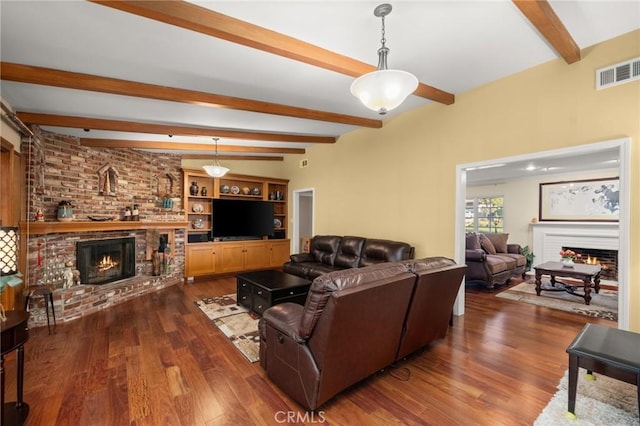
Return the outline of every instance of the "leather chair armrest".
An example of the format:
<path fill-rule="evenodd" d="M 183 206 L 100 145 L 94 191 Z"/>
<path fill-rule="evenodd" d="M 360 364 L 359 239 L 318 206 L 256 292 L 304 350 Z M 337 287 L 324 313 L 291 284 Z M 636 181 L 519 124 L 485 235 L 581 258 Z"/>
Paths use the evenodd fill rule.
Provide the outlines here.
<path fill-rule="evenodd" d="M 304 307 L 301 305 L 294 303 L 283 303 L 271 307 L 264 311 L 262 319 L 265 323 L 271 326 L 289 337 L 295 341 L 301 343 L 305 342 L 307 340 L 300 337 L 299 332 L 300 321 L 303 313 Z"/>
<path fill-rule="evenodd" d="M 522 254 L 521 251 L 521 245 L 519 244 L 507 244 L 507 253 L 518 254 Z"/>
<path fill-rule="evenodd" d="M 465 252 L 465 258 L 467 262 L 471 261 L 480 262 L 484 262 L 486 259 L 486 253 L 481 249 L 467 249 Z"/>
<path fill-rule="evenodd" d="M 300 254 L 296 254 L 290 255 L 290 260 L 295 263 L 306 262 L 311 262 L 315 260 L 315 258 L 309 253 L 298 253 Z"/>

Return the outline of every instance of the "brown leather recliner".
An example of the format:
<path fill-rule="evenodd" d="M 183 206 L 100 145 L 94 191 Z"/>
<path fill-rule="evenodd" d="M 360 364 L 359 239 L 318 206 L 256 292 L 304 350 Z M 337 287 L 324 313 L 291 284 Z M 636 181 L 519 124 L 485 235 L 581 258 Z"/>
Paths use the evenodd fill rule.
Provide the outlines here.
<path fill-rule="evenodd" d="M 435 257 L 404 262 L 417 277 L 416 283 L 406 317 L 402 339 L 396 357 L 396 361 L 401 359 L 432 342 L 445 337 L 449 326 L 453 307 L 467 269 L 466 265 L 458 265 L 453 260 L 442 257 Z"/>
<path fill-rule="evenodd" d="M 295 400 L 308 409 L 314 410 L 342 390 L 392 363 L 395 359 L 408 304 L 412 294 L 416 278 L 405 265 L 394 263 L 328 273 L 316 278 L 311 285 L 305 306 L 289 303 L 276 305 L 266 310 L 260 324 L 261 341 L 260 362 L 270 379 Z"/>
<path fill-rule="evenodd" d="M 313 281 L 305 306 L 289 303 L 273 306 L 266 311 L 260 322 L 260 362 L 270 379 L 295 400 L 308 409 L 314 410 L 336 394 L 432 341 L 445 335 L 453 304 L 466 267 L 444 257 L 421 260 L 380 264 L 358 269 L 350 269 L 324 274 Z"/>

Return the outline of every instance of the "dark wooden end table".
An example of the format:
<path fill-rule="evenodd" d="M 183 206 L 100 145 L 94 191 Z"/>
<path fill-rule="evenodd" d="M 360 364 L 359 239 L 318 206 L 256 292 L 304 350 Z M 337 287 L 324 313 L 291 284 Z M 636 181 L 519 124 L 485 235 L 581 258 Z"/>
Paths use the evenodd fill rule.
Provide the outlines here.
<path fill-rule="evenodd" d="M 579 264 L 577 263 L 570 267 L 566 267 L 560 262 L 550 261 L 534 267 L 535 271 L 535 276 L 536 292 L 539 297 L 542 291 L 565 291 L 571 294 L 581 297 L 585 300 L 585 304 L 589 306 L 591 299 L 591 289 L 594 288 L 596 295 L 600 291 L 600 279 L 601 267 L 596 265 Z M 574 290 L 581 286 L 572 285 L 557 280 L 556 277 L 565 277 L 578 279 L 583 282 L 583 293 L 578 293 Z M 542 275 L 550 275 L 550 279 L 552 288 L 542 288 L 541 283 L 541 279 Z M 561 286 L 556 288 L 556 284 L 561 284 Z"/>
<path fill-rule="evenodd" d="M 292 302 L 300 304 L 304 304 L 307 296 L 308 290 L 311 284 L 309 280 L 277 270 L 264 270 L 237 274 L 237 303 L 244 307 L 261 316 L 265 310 L 274 305 L 286 302 Z"/>
<path fill-rule="evenodd" d="M 29 413 L 29 405 L 23 401 L 24 350 L 24 344 L 29 338 L 28 324 L 29 312 L 11 310 L 6 312 L 6 321 L 0 322 L 0 339 L 1 343 L 0 378 L 1 393 L 0 404 L 0 424 L 5 425 L 22 425 L 25 421 Z M 17 402 L 10 402 L 5 404 L 4 399 L 5 374 L 4 369 L 4 362 L 5 356 L 16 349 L 17 351 Z"/>
<path fill-rule="evenodd" d="M 575 417 L 575 406 L 577 389 L 578 369 L 582 368 L 586 369 L 588 374 L 595 372 L 638 386 L 638 406 L 640 410 L 640 334 L 605 326 L 587 323 L 566 350 L 569 355 L 568 396 L 568 412 Z"/>

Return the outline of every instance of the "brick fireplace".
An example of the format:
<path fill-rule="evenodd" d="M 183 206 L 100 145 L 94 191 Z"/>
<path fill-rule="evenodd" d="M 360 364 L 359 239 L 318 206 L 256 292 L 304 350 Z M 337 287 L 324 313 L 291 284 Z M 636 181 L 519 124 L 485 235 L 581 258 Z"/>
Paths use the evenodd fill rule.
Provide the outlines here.
<path fill-rule="evenodd" d="M 36 138 L 30 141 L 24 140 L 21 149 L 26 160 L 26 176 L 28 196 L 28 221 L 20 223 L 22 239 L 27 253 L 27 266 L 24 272 L 26 286 L 43 284 L 54 286 L 54 304 L 58 323 L 69 321 L 181 282 L 184 278 L 185 216 L 180 197 L 182 189 L 180 156 L 151 153 L 125 149 L 94 148 L 82 146 L 78 138 L 61 135 L 35 128 Z M 83 278 L 80 285 L 64 288 L 64 273 L 68 263 L 75 270 L 78 266 L 77 247 L 92 246 L 97 240 L 133 240 L 133 264 L 128 266 L 132 276 L 99 283 Z M 167 267 L 161 275 L 153 275 L 151 253 L 158 248 L 159 235 L 170 234 L 172 243 Z M 36 298 L 30 301 L 30 326 L 47 325 L 43 301 Z M 71 200 L 74 216 L 71 222 L 57 222 L 58 203 L 63 200 Z M 134 205 L 138 205 L 139 221 L 124 221 L 123 212 Z M 164 208 L 162 200 L 167 197 L 173 198 L 173 208 Z M 36 211 L 44 212 L 45 222 L 35 222 Z"/>
<path fill-rule="evenodd" d="M 84 241 L 76 243 L 76 267 L 79 272 L 81 283 L 100 285 L 124 279 L 135 276 L 135 237 L 128 237 L 126 238 L 104 239 L 89 241 Z"/>

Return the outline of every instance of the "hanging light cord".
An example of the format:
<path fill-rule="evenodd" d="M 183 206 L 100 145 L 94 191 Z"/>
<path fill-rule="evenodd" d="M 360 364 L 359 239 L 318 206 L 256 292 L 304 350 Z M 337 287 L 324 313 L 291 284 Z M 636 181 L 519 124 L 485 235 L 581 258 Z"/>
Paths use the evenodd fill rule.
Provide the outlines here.
<path fill-rule="evenodd" d="M 379 71 L 388 69 L 387 62 L 387 56 L 389 52 L 389 48 L 386 47 L 386 42 L 385 17 L 389 12 L 383 9 L 380 10 L 373 13 L 381 18 L 381 46 L 378 50 L 378 55 L 379 59 L 377 69 Z"/>
<path fill-rule="evenodd" d="M 386 39 L 385 36 L 385 14 L 382 14 L 381 17 L 381 40 L 382 48 L 385 48 Z"/>

